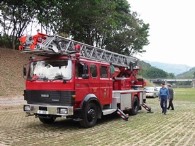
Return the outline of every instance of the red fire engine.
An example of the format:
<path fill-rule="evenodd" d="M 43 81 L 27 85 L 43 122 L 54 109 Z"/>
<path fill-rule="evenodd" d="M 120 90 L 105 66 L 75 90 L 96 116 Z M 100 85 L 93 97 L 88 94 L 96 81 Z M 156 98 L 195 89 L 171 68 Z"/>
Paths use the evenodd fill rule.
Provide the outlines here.
<path fill-rule="evenodd" d="M 128 120 L 127 114 L 136 115 L 143 105 L 149 112 L 150 108 L 145 105 L 143 101 L 145 98 L 145 92 L 143 89 L 145 83 L 143 79 L 137 77 L 139 69 L 137 65 L 138 59 L 134 57 L 119 54 L 72 40 L 59 36 L 51 36 L 40 33 L 34 36 L 24 36 L 19 39 L 21 44 L 19 48 L 23 53 L 29 53 L 33 56 L 29 60 L 29 64 L 25 66 L 23 71 L 26 78 L 26 87 L 24 91 L 24 99 L 28 103 L 24 105 L 23 109 L 28 116 L 34 115 L 39 118 L 42 123 L 50 124 L 54 122 L 57 117 L 70 118 L 80 122 L 81 126 L 86 127 L 91 127 L 95 125 L 98 119 L 101 119 L 102 116 L 114 113 L 118 113 L 124 120 Z"/>

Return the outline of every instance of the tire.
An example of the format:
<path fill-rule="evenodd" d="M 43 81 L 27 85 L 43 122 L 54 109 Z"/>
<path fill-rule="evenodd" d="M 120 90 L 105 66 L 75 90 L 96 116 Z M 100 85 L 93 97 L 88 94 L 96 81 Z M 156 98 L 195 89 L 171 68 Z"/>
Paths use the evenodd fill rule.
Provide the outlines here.
<path fill-rule="evenodd" d="M 137 97 L 135 95 L 134 100 L 132 105 L 132 109 L 130 111 L 130 115 L 136 115 L 138 113 L 139 107 L 139 102 Z"/>
<path fill-rule="evenodd" d="M 49 117 L 39 117 L 39 119 L 42 123 L 47 124 L 53 124 L 54 123 L 56 118 L 51 116 Z"/>
<path fill-rule="evenodd" d="M 83 114 L 83 119 L 84 120 L 80 121 L 80 125 L 85 128 L 93 127 L 96 123 L 97 122 L 98 114 L 98 108 L 96 104 L 92 102 L 90 102 L 84 107 Z"/>

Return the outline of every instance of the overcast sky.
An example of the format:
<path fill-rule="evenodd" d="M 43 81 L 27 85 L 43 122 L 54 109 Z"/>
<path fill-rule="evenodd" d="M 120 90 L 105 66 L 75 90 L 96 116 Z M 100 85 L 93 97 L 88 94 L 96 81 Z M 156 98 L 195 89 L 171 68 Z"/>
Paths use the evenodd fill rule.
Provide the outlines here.
<path fill-rule="evenodd" d="M 147 52 L 142 54 L 136 57 L 142 60 L 156 61 L 164 63 L 179 64 L 185 64 L 194 67 L 195 65 L 195 9 L 194 0 L 128 0 L 131 6 L 131 10 L 135 11 L 139 14 L 139 18 L 143 19 L 145 23 L 150 23 L 149 37 L 150 45 L 143 47 Z"/>

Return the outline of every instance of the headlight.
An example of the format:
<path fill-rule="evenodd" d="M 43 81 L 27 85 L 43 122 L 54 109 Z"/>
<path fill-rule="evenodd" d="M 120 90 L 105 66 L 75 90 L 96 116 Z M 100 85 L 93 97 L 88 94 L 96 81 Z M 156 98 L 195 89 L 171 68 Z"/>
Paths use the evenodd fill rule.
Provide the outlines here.
<path fill-rule="evenodd" d="M 30 111 L 31 110 L 30 105 L 24 105 L 24 109 L 23 107 L 24 111 Z"/>
<path fill-rule="evenodd" d="M 66 108 L 60 108 L 58 109 L 59 113 L 60 114 L 68 114 L 68 109 Z"/>

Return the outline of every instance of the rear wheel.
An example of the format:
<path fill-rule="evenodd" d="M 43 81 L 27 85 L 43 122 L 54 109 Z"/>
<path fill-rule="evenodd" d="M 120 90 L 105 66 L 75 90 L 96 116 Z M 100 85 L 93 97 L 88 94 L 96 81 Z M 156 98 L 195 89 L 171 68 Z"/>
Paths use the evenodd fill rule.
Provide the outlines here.
<path fill-rule="evenodd" d="M 89 102 L 84 108 L 83 119 L 84 120 L 80 121 L 80 125 L 83 127 L 87 128 L 92 127 L 96 124 L 98 115 L 98 108 L 96 104 L 91 102 Z"/>
<path fill-rule="evenodd" d="M 42 123 L 46 124 L 50 124 L 54 123 L 56 118 L 51 116 L 47 117 L 39 117 L 39 119 Z"/>
<path fill-rule="evenodd" d="M 137 97 L 135 95 L 134 100 L 132 105 L 132 109 L 130 111 L 131 116 L 132 115 L 136 115 L 138 113 L 139 107 L 139 102 Z"/>

